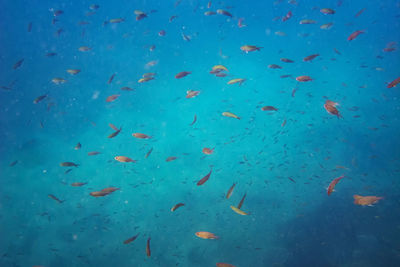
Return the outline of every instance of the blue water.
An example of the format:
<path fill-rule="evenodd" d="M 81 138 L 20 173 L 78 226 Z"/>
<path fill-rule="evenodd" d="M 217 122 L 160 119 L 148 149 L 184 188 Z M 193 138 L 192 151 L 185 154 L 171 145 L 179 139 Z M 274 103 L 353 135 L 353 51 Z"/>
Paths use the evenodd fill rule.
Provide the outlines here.
<path fill-rule="evenodd" d="M 398 1 L 232 1 L 215 1 L 207 8 L 208 1 L 183 0 L 179 2 L 169 1 L 101 1 L 93 2 L 3 1 L 0 25 L 1 62 L 0 91 L 0 266 L 214 266 L 220 262 L 241 266 L 400 266 L 400 195 L 399 86 L 387 89 L 387 84 L 399 77 L 400 6 Z M 360 206 L 353 203 L 355 195 L 384 197 L 372 206 Z M 343 119 L 330 114 L 323 107 L 327 99 L 339 103 L 338 109 Z M 227 77 L 216 77 L 208 72 L 218 63 L 228 68 Z M 116 186 L 117 191 L 103 197 L 93 197 L 89 193 Z M 331 181 L 341 175 L 345 176 L 329 197 L 326 190 Z M 241 216 L 229 208 L 237 205 L 245 193 L 246 197 L 241 209 L 249 215 Z M 200 231 L 213 232 L 219 239 L 201 239 L 194 234 Z M 228 10 L 234 18 L 218 14 L 205 17 L 204 11 Z M 154 80 L 138 84 L 143 73 L 156 72 Z M 244 45 L 263 47 L 258 51 L 245 53 L 239 49 Z M 115 138 L 107 138 L 113 131 L 108 123 L 123 128 Z M 117 156 L 126 156 L 138 162 L 122 163 L 113 159 Z M 146 18 L 136 21 L 133 10 L 141 10 L 147 14 Z M 200 187 L 195 184 L 211 170 L 210 179 Z M 314 80 L 307 82 L 296 82 L 295 77 L 309 75 Z M 365 31 L 352 41 L 346 40 L 356 29 Z M 132 133 L 143 133 L 153 137 L 149 139 L 133 138 Z M 87 16 L 91 3 L 100 5 L 93 15 Z M 185 98 L 188 90 L 201 91 L 195 98 Z M 247 79 L 242 85 L 226 83 L 235 78 Z M 323 15 L 320 8 L 333 8 L 336 14 Z M 60 167 L 61 162 L 75 162 L 79 167 Z M 175 75 L 183 70 L 192 73 L 177 80 Z M 221 115 L 227 111 L 237 114 L 241 120 Z M 279 111 L 261 111 L 262 106 L 275 106 Z M 150 238 L 151 257 L 146 256 L 146 241 Z M 204 147 L 215 148 L 210 156 L 201 152 Z M 226 192 L 236 182 L 232 196 L 226 200 Z M 303 57 L 319 54 L 312 62 L 304 62 Z M 316 24 L 298 24 L 303 19 L 314 19 Z M 57 85 L 51 81 L 57 76 L 67 82 Z M 138 239 L 128 244 L 122 242 L 139 233 Z M 396 50 L 389 52 L 382 51 L 390 42 Z M 186 204 L 172 213 L 170 208 L 178 203 Z M 116 18 L 125 18 L 121 23 L 103 23 Z M 320 29 L 321 24 L 333 22 L 331 29 Z M 66 69 L 80 69 L 80 73 L 71 76 Z M 106 102 L 107 96 L 120 95 L 114 102 Z M 289 20 L 281 21 L 289 10 L 294 14 Z M 238 28 L 238 18 L 244 18 L 245 27 Z M 75 182 L 86 182 L 81 188 L 70 185 Z M 54 17 L 53 10 L 63 10 L 64 14 Z M 47 96 L 35 105 L 33 100 L 42 95 Z M 78 51 L 81 46 L 91 47 L 89 52 Z M 271 64 L 279 64 L 283 69 L 267 68 Z M 281 58 L 293 59 L 294 63 L 281 62 Z M 152 60 L 158 62 L 155 66 L 145 67 Z M 87 156 L 91 151 L 99 151 L 99 155 Z M 128 86 L 134 91 L 124 91 L 119 88 Z M 166 30 L 166 36 L 157 35 L 160 30 Z M 22 58 L 21 66 L 12 68 Z M 182 32 L 191 39 L 185 42 Z M 172 14 L 178 17 L 169 23 Z M 82 149 L 73 149 L 78 142 Z M 63 202 L 52 199 L 49 193 Z M 107 83 L 113 73 L 115 79 Z M 190 126 L 196 114 L 197 121 Z M 178 159 L 166 162 L 172 156 Z M 90 24 L 79 25 L 82 20 Z"/>

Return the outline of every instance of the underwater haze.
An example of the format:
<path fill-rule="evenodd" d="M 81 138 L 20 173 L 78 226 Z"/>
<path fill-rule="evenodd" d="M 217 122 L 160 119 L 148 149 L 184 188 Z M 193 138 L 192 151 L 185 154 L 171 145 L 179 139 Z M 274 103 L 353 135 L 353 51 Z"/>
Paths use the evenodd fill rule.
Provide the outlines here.
<path fill-rule="evenodd" d="M 400 0 L 375 1 L 343 0 L 209 1 L 205 0 L 79 1 L 39 1 L 3 0 L 0 24 L 0 87 L 0 266 L 58 266 L 146 266 L 289 267 L 293 266 L 352 267 L 400 266 L 400 54 Z"/>

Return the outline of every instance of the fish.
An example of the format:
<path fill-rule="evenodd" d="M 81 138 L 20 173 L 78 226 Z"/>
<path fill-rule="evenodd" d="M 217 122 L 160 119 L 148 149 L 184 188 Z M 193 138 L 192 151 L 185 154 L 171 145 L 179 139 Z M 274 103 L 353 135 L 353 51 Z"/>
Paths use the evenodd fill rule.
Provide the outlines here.
<path fill-rule="evenodd" d="M 185 41 L 191 41 L 191 37 L 187 35 L 182 32 L 181 33 L 182 39 Z"/>
<path fill-rule="evenodd" d="M 147 82 L 151 80 L 154 80 L 154 77 L 144 77 L 146 78 L 142 78 L 138 80 L 138 83 L 142 83 Z"/>
<path fill-rule="evenodd" d="M 82 52 L 86 52 L 91 50 L 93 49 L 87 46 L 82 46 L 77 49 Z"/>
<path fill-rule="evenodd" d="M 63 173 L 67 174 L 72 171 L 72 167 L 71 169 L 68 169 Z"/>
<path fill-rule="evenodd" d="M 169 156 L 171 157 L 167 157 L 165 161 L 168 162 L 173 161 L 177 159 L 177 157 L 173 156 Z"/>
<path fill-rule="evenodd" d="M 110 84 L 111 84 L 111 83 L 114 78 L 116 74 L 117 73 L 113 73 L 110 77 L 107 83 Z"/>
<path fill-rule="evenodd" d="M 267 66 L 269 67 L 267 68 L 274 69 L 282 69 L 282 67 L 276 64 L 271 64 Z"/>
<path fill-rule="evenodd" d="M 54 200 L 61 204 L 62 203 L 66 200 L 61 200 L 59 199 L 55 196 L 51 194 L 48 194 L 48 198 L 49 197 Z"/>
<path fill-rule="evenodd" d="M 241 209 L 242 206 L 246 197 L 246 193 L 245 193 L 238 205 L 237 208 L 240 209 Z"/>
<path fill-rule="evenodd" d="M 113 19 L 110 19 L 109 22 L 112 23 L 120 23 L 125 21 L 125 19 L 123 18 L 117 18 Z"/>
<path fill-rule="evenodd" d="M 203 185 L 210 177 L 210 176 L 212 172 L 212 168 L 209 173 L 200 180 L 197 182 L 197 186 Z"/>
<path fill-rule="evenodd" d="M 153 148 L 152 148 L 146 153 L 145 158 L 148 158 L 152 152 L 153 150 Z"/>
<path fill-rule="evenodd" d="M 282 16 L 282 20 L 283 22 L 286 21 L 292 17 L 292 13 L 293 12 L 289 11 L 288 12 L 283 18 Z"/>
<path fill-rule="evenodd" d="M 119 129 L 118 129 L 114 132 L 109 135 L 108 138 L 114 138 L 115 137 L 121 132 L 122 128 L 122 127 Z"/>
<path fill-rule="evenodd" d="M 11 167 L 15 166 L 15 165 L 20 161 L 16 160 L 12 162 L 8 165 Z"/>
<path fill-rule="evenodd" d="M 240 215 L 249 215 L 249 214 L 241 210 L 236 207 L 231 205 L 230 208 L 235 212 Z"/>
<path fill-rule="evenodd" d="M 89 153 L 86 155 L 91 156 L 97 155 L 102 153 L 97 151 L 91 151 L 93 152 L 87 152 Z"/>
<path fill-rule="evenodd" d="M 134 13 L 136 16 L 136 21 L 142 20 L 142 19 L 147 17 L 147 14 L 139 10 L 135 10 Z"/>
<path fill-rule="evenodd" d="M 237 78 L 233 79 L 227 82 L 228 85 L 229 83 L 229 85 L 238 83 L 240 87 L 241 84 L 242 86 L 242 83 L 246 81 L 246 79 L 240 78 Z"/>
<path fill-rule="evenodd" d="M 304 62 L 311 61 L 320 55 L 318 54 L 313 54 L 311 55 L 310 55 L 304 58 L 303 60 Z"/>
<path fill-rule="evenodd" d="M 384 198 L 383 197 L 371 196 L 367 196 L 353 195 L 354 200 L 354 204 L 358 205 L 367 206 L 374 206 L 372 205 L 376 203 L 380 200 Z"/>
<path fill-rule="evenodd" d="M 321 13 L 326 14 L 335 14 L 335 10 L 334 10 L 330 8 L 322 8 L 320 11 Z"/>
<path fill-rule="evenodd" d="M 76 146 L 74 148 L 75 150 L 79 150 L 81 148 L 81 144 L 78 142 Z"/>
<path fill-rule="evenodd" d="M 223 112 L 222 115 L 228 117 L 234 118 L 240 120 L 240 119 L 241 118 L 236 115 L 230 112 Z"/>
<path fill-rule="evenodd" d="M 91 196 L 96 197 L 100 197 L 105 196 L 114 192 L 115 191 L 119 190 L 121 188 L 112 187 L 108 187 L 110 188 L 105 188 L 99 191 L 95 191 L 90 193 Z"/>
<path fill-rule="evenodd" d="M 189 125 L 191 126 L 195 125 L 194 124 L 197 120 L 197 116 L 195 113 L 194 118 L 191 124 Z"/>
<path fill-rule="evenodd" d="M 324 109 L 325 108 L 327 112 L 338 117 L 339 118 L 341 118 L 342 117 L 337 108 L 335 107 L 339 105 L 338 103 L 328 100 L 327 99 L 324 105 Z"/>
<path fill-rule="evenodd" d="M 212 2 L 210 1 L 207 3 L 207 7 L 208 9 L 211 8 Z"/>
<path fill-rule="evenodd" d="M 216 266 L 219 267 L 237 267 L 233 265 L 232 264 L 224 263 L 216 263 Z"/>
<path fill-rule="evenodd" d="M 293 178 L 289 177 L 287 178 L 294 183 L 296 183 L 296 182 Z"/>
<path fill-rule="evenodd" d="M 171 208 L 171 212 L 173 212 L 180 207 L 186 205 L 183 203 L 179 203 L 175 205 Z"/>
<path fill-rule="evenodd" d="M 294 63 L 294 61 L 290 59 L 286 58 L 282 58 L 280 59 L 282 62 L 289 63 Z"/>
<path fill-rule="evenodd" d="M 45 98 L 48 96 L 46 95 L 43 95 L 36 97 L 33 101 L 34 104 L 37 104 Z"/>
<path fill-rule="evenodd" d="M 151 256 L 150 241 L 151 239 L 150 236 L 147 240 L 146 249 L 146 253 L 147 257 L 150 257 Z"/>
<path fill-rule="evenodd" d="M 226 199 L 229 199 L 231 196 L 236 185 L 234 182 L 233 184 L 229 189 L 226 195 Z"/>
<path fill-rule="evenodd" d="M 106 102 L 112 102 L 117 99 L 120 95 L 116 95 L 118 94 L 114 95 L 111 95 L 106 98 Z"/>
<path fill-rule="evenodd" d="M 80 165 L 73 162 L 63 162 L 59 164 L 61 165 L 59 166 L 64 167 L 77 167 Z"/>
<path fill-rule="evenodd" d="M 123 244 L 128 244 L 136 240 L 140 233 L 138 233 L 138 234 L 125 240 L 124 242 L 123 240 Z"/>
<path fill-rule="evenodd" d="M 50 10 L 53 11 L 53 16 L 55 16 L 55 17 L 63 14 L 65 12 L 62 10 Z"/>
<path fill-rule="evenodd" d="M 14 70 L 20 68 L 18 67 L 22 67 L 21 66 L 24 61 L 24 59 L 22 59 L 18 61 L 13 65 L 13 68 Z"/>
<path fill-rule="evenodd" d="M 160 36 L 165 36 L 166 35 L 166 31 L 164 30 L 160 30 L 158 33 L 159 36 L 162 37 Z"/>
<path fill-rule="evenodd" d="M 240 47 L 241 50 L 247 53 L 249 52 L 256 51 L 260 51 L 261 48 L 263 48 L 263 47 L 259 47 L 252 45 L 244 45 Z"/>
<path fill-rule="evenodd" d="M 203 153 L 207 155 L 211 155 L 213 152 L 215 148 L 212 149 L 208 148 L 203 148 L 202 150 L 202 154 Z"/>
<path fill-rule="evenodd" d="M 294 88 L 292 91 L 291 96 L 294 97 L 295 97 L 295 93 L 297 92 L 298 88 Z"/>
<path fill-rule="evenodd" d="M 355 17 L 357 17 L 361 15 L 366 9 L 367 8 L 362 8 L 362 9 L 358 11 L 355 15 Z"/>
<path fill-rule="evenodd" d="M 89 9 L 93 10 L 97 10 L 100 6 L 97 4 L 91 4 L 89 7 Z"/>
<path fill-rule="evenodd" d="M 349 41 L 351 41 L 355 39 L 361 34 L 365 33 L 365 31 L 363 30 L 358 30 L 356 31 L 351 34 L 350 35 L 347 39 Z"/>
<path fill-rule="evenodd" d="M 172 15 L 169 19 L 169 21 L 170 23 L 179 16 L 175 15 Z"/>
<path fill-rule="evenodd" d="M 178 79 L 182 78 L 192 73 L 187 71 L 183 71 L 181 72 L 180 72 L 174 76 L 176 77 L 174 78 Z"/>
<path fill-rule="evenodd" d="M 87 182 L 74 182 L 70 184 L 72 185 L 71 186 L 75 187 L 79 187 L 87 184 Z"/>
<path fill-rule="evenodd" d="M 133 133 L 132 136 L 140 139 L 148 139 L 152 138 L 152 137 L 142 133 Z"/>
<path fill-rule="evenodd" d="M 233 16 L 231 13 L 225 10 L 221 9 L 217 9 L 217 14 L 224 15 L 232 18 Z"/>
<path fill-rule="evenodd" d="M 142 76 L 144 78 L 153 77 L 157 74 L 155 73 L 144 73 Z"/>
<path fill-rule="evenodd" d="M 296 81 L 301 82 L 305 82 L 314 80 L 309 76 L 303 75 L 304 76 L 300 76 L 296 77 Z"/>
<path fill-rule="evenodd" d="M 201 232 L 196 232 L 195 235 L 200 238 L 205 239 L 218 239 L 219 237 L 212 233 L 204 231 L 199 231 Z"/>
<path fill-rule="evenodd" d="M 264 106 L 260 109 L 263 111 L 278 111 L 278 109 L 272 106 Z"/>
<path fill-rule="evenodd" d="M 240 28 L 248 26 L 245 24 L 243 24 L 244 18 L 239 18 L 238 21 L 238 27 Z"/>
<path fill-rule="evenodd" d="M 285 118 L 283 122 L 282 121 L 281 127 L 284 127 L 285 126 L 287 122 Z"/>
<path fill-rule="evenodd" d="M 124 91 L 133 91 L 135 90 L 129 87 L 125 87 L 127 86 L 119 88 Z"/>
<path fill-rule="evenodd" d="M 186 93 L 186 98 L 193 98 L 201 93 L 199 92 L 201 91 L 188 90 Z"/>
<path fill-rule="evenodd" d="M 397 78 L 391 82 L 387 85 L 387 88 L 391 88 L 396 87 L 396 85 L 400 83 L 400 77 Z"/>
<path fill-rule="evenodd" d="M 213 11 L 205 11 L 204 14 L 206 16 L 210 16 L 218 14 L 217 13 Z"/>
<path fill-rule="evenodd" d="M 52 81 L 53 83 L 57 85 L 66 83 L 68 81 L 62 78 L 56 77 L 57 78 L 53 78 Z"/>
<path fill-rule="evenodd" d="M 66 72 L 72 75 L 75 75 L 81 72 L 81 70 L 77 69 L 67 69 Z"/>
<path fill-rule="evenodd" d="M 29 22 L 28 24 L 27 31 L 30 32 L 31 32 L 32 28 L 32 22 Z"/>
<path fill-rule="evenodd" d="M 327 191 L 328 197 L 334 190 L 334 188 L 339 181 L 345 177 L 344 175 L 341 176 L 336 178 L 332 180 L 327 189 Z"/>
<path fill-rule="evenodd" d="M 228 71 L 228 70 L 225 66 L 221 65 L 216 65 L 212 67 L 212 71 Z"/>
<path fill-rule="evenodd" d="M 135 160 L 134 160 L 128 157 L 124 156 L 118 156 L 114 157 L 115 160 L 120 162 L 127 163 L 131 162 L 134 163 L 137 161 Z"/>
<path fill-rule="evenodd" d="M 299 24 L 314 24 L 317 22 L 314 20 L 308 19 L 304 19 L 300 21 Z"/>
<path fill-rule="evenodd" d="M 333 25 L 333 23 L 331 22 L 329 23 L 327 23 L 320 26 L 320 29 L 324 29 L 325 30 L 330 29 Z"/>

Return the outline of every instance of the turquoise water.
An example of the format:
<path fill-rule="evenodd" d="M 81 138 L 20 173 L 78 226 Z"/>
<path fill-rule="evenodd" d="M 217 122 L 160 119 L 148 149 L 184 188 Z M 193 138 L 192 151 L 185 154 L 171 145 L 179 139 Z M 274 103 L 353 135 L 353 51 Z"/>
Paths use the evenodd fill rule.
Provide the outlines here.
<path fill-rule="evenodd" d="M 241 266 L 400 266 L 399 158 L 399 87 L 386 88 L 388 84 L 399 77 L 399 25 L 400 7 L 398 1 L 250 1 L 215 1 L 207 8 L 208 1 L 119 1 L 113 4 L 107 1 L 77 3 L 44 1 L 35 3 L 5 1 L 1 20 L 0 135 L 0 266 L 214 266 L 220 262 Z M 353 195 L 384 197 L 372 206 L 355 205 Z M 327 99 L 339 103 L 337 107 L 343 119 L 329 113 L 323 108 Z M 224 65 L 228 70 L 226 78 L 209 74 L 214 65 Z M 116 186 L 119 190 L 102 197 L 93 197 L 89 193 Z M 219 239 L 201 239 L 194 234 L 200 231 L 213 232 Z M 234 17 L 217 14 L 205 17 L 204 11 L 228 10 Z M 333 179 L 345 175 L 328 197 L 327 188 Z M 249 215 L 236 214 L 229 206 L 236 206 L 246 193 L 241 210 Z M 245 44 L 263 48 L 246 54 L 239 48 Z M 153 80 L 138 84 L 142 74 L 156 73 Z M 115 156 L 125 156 L 137 161 L 128 163 L 115 161 Z M 123 129 L 115 138 L 107 138 L 114 132 L 109 123 Z M 146 18 L 136 21 L 134 10 L 140 10 L 147 14 Z M 185 98 L 188 90 L 201 91 L 195 98 Z M 310 82 L 298 82 L 295 78 L 304 75 L 312 77 Z M 350 42 L 346 39 L 357 30 L 365 31 Z M 211 171 L 210 179 L 200 186 L 196 183 Z M 242 85 L 226 83 L 235 78 L 245 79 Z M 145 133 L 150 139 L 134 138 L 131 133 Z M 320 8 L 332 8 L 336 14 L 322 14 Z M 192 73 L 177 80 L 175 75 L 184 70 Z M 62 162 L 75 162 L 79 167 L 61 167 Z M 236 186 L 229 200 L 225 195 L 234 182 Z M 150 237 L 151 257 L 146 256 L 146 243 Z M 221 115 L 225 111 L 239 116 L 241 120 Z M 262 106 L 274 106 L 278 111 L 261 111 Z M 304 57 L 319 54 L 312 62 L 303 62 Z M 202 154 L 202 148 L 214 148 L 212 155 Z M 51 80 L 57 77 L 65 79 L 66 83 L 56 84 Z M 67 74 L 66 69 L 80 69 L 77 75 Z M 122 242 L 138 234 L 137 239 L 127 245 Z M 113 102 L 105 102 L 110 95 L 120 95 Z M 178 203 L 186 204 L 171 213 L 171 208 Z M 315 24 L 299 24 L 304 19 L 314 20 Z M 244 18 L 245 27 L 238 27 L 238 18 Z M 90 51 L 82 52 L 77 49 L 83 46 L 91 47 Z M 109 23 L 115 18 L 125 18 L 121 23 Z M 332 28 L 320 29 L 321 25 L 331 22 Z M 293 14 L 287 21 L 281 20 L 289 11 Z M 270 69 L 269 64 L 278 64 L 282 69 Z M 290 58 L 294 63 L 281 62 L 280 58 Z M 88 183 L 78 187 L 70 186 L 75 182 Z M 33 100 L 42 95 L 47 96 L 35 104 Z M 99 4 L 99 9 L 89 9 L 91 4 Z M 55 10 L 63 10 L 62 14 L 54 16 Z M 165 30 L 165 36 L 159 36 L 159 30 Z M 94 150 L 101 154 L 89 156 Z M 120 90 L 129 86 L 133 91 Z M 155 66 L 145 65 L 154 60 Z"/>

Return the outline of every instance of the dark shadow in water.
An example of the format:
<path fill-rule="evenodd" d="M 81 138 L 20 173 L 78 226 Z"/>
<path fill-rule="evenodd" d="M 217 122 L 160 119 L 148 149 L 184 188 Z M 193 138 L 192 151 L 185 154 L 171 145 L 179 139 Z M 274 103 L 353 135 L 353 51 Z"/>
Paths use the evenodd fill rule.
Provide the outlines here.
<path fill-rule="evenodd" d="M 394 214 L 386 207 L 363 207 L 354 205 L 351 198 L 348 202 L 330 197 L 317 208 L 286 223 L 282 224 L 277 230 L 281 238 L 277 243 L 282 244 L 288 250 L 290 255 L 284 266 L 364 266 L 400 266 L 400 246 L 394 247 L 397 239 L 393 234 L 400 231 L 395 229 L 398 221 L 399 214 Z M 383 219 L 380 214 L 387 216 Z"/>

